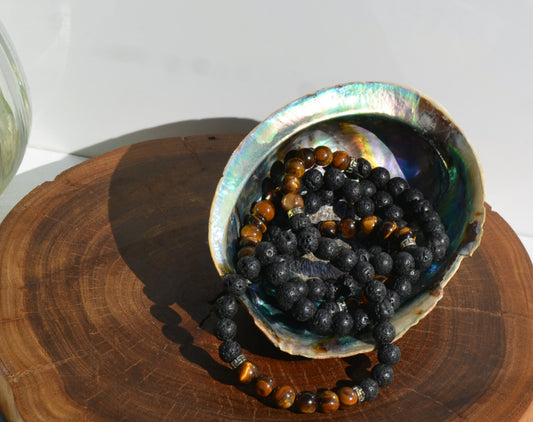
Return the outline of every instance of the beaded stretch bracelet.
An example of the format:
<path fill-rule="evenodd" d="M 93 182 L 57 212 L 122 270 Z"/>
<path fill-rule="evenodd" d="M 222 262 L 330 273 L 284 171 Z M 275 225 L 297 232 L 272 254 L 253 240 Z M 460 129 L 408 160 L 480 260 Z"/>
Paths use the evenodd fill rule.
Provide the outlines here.
<path fill-rule="evenodd" d="M 450 242 L 438 214 L 418 190 L 411 188 L 405 180 L 398 177 L 392 178 L 384 167 L 373 167 L 363 157 L 353 158 L 343 151 L 332 152 L 326 145 L 313 149 L 306 148 L 289 152 L 283 161 L 274 162 L 269 176 L 263 182 L 263 198 L 252 206 L 247 222 L 240 230 L 240 248 L 236 265 L 237 273 L 224 275 L 224 293 L 217 299 L 215 308 L 218 318 L 214 333 L 222 342 L 219 348 L 220 358 L 236 370 L 238 382 L 243 384 L 254 383 L 255 394 L 262 398 L 269 397 L 277 408 L 292 408 L 300 413 L 335 412 L 338 408 L 376 399 L 380 387 L 388 386 L 394 379 L 393 366 L 399 362 L 401 355 L 399 348 L 392 343 L 396 336 L 395 326 L 390 322 L 402 300 L 411 296 L 414 283 L 434 261 L 442 259 Z M 232 319 L 237 312 L 238 298 L 246 293 L 249 284 L 261 282 L 277 303 L 278 307 L 300 323 L 306 323 L 311 330 L 323 335 L 355 336 L 370 327 L 377 346 L 379 363 L 371 369 L 371 375 L 350 386 L 320 390 L 316 393 L 306 391 L 298 393 L 289 385 L 275 386 L 272 377 L 261 375 L 255 364 L 247 360 L 235 339 L 237 327 Z M 329 262 L 337 269 L 336 278 L 324 280 L 317 277 L 293 277 L 289 267 L 294 261 L 308 259 Z M 316 220 L 321 207 L 335 203 L 344 205 L 344 215 L 338 220 L 312 221 L 311 216 Z M 427 246 L 417 246 L 416 231 L 422 235 Z M 407 214 L 418 219 L 411 221 L 412 229 L 404 219 Z"/>

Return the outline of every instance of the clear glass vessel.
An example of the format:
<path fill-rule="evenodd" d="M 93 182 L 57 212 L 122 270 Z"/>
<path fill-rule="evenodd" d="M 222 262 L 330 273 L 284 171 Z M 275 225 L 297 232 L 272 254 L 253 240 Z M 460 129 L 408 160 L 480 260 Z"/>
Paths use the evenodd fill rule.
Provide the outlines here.
<path fill-rule="evenodd" d="M 4 190 L 15 174 L 22 160 L 27 143 L 31 124 L 31 109 L 26 81 L 15 51 L 3 24 L 0 21 L 0 193 Z"/>

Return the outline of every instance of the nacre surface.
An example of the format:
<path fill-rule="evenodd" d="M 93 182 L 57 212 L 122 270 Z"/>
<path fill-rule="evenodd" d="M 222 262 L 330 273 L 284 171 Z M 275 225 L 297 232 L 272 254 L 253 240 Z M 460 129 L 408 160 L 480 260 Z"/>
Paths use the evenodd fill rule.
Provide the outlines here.
<path fill-rule="evenodd" d="M 283 157 L 290 149 L 327 145 L 334 150 L 344 150 L 354 156 L 363 156 L 375 166 L 384 166 L 395 176 L 403 176 L 412 186 L 421 190 L 439 212 L 450 240 L 450 245 L 445 258 L 423 273 L 416 287 L 416 294 L 399 308 L 393 320 L 399 338 L 429 313 L 442 297 L 444 288 L 458 268 L 463 258 L 471 255 L 480 243 L 485 216 L 483 179 L 476 155 L 463 134 L 445 110 L 434 101 L 413 89 L 385 83 L 353 83 L 322 90 L 297 100 L 271 115 L 244 138 L 229 160 L 217 188 L 212 205 L 209 224 L 209 244 L 214 263 L 220 275 L 234 271 L 237 241 L 242 223 L 253 203 L 261 198 L 261 182 L 266 177 L 273 162 Z M 372 350 L 375 346 L 369 334 L 356 337 L 321 336 L 308 331 L 304 326 L 291 322 L 259 285 L 253 285 L 243 302 L 261 331 L 278 347 L 285 352 L 315 358 L 343 357 Z"/>

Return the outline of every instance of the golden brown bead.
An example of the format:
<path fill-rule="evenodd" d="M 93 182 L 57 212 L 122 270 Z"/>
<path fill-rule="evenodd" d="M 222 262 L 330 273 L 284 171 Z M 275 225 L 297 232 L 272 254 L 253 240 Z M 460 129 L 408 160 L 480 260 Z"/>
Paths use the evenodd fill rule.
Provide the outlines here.
<path fill-rule="evenodd" d="M 256 215 L 251 215 L 249 218 L 249 219 L 248 223 L 257 227 L 261 230 L 262 233 L 265 233 L 267 229 L 267 227 L 263 219 Z"/>
<path fill-rule="evenodd" d="M 255 380 L 258 374 L 258 368 L 253 363 L 249 361 L 244 361 L 237 369 L 238 382 L 242 384 L 248 384 Z"/>
<path fill-rule="evenodd" d="M 272 393 L 272 398 L 274 403 L 277 407 L 286 409 L 291 407 L 293 404 L 296 396 L 295 391 L 292 387 L 287 385 L 276 387 Z"/>
<path fill-rule="evenodd" d="M 339 398 L 336 393 L 330 390 L 322 390 L 317 394 L 317 398 L 318 408 L 321 412 L 326 413 L 331 413 L 336 411 L 340 407 L 340 403 Z"/>
<path fill-rule="evenodd" d="M 292 174 L 298 177 L 302 177 L 304 175 L 305 171 L 305 166 L 303 160 L 297 157 L 294 157 L 285 162 L 285 169 L 288 174 Z"/>
<path fill-rule="evenodd" d="M 339 229 L 342 235 L 347 238 L 351 238 L 355 236 L 357 232 L 357 226 L 355 221 L 353 218 L 345 217 L 339 222 Z"/>
<path fill-rule="evenodd" d="M 256 379 L 254 389 L 256 394 L 261 397 L 267 397 L 270 395 L 274 388 L 274 383 L 273 379 L 267 376 L 260 376 Z"/>
<path fill-rule="evenodd" d="M 333 158 L 333 154 L 330 148 L 326 146 L 320 146 L 316 148 L 315 149 L 315 155 L 316 163 L 321 166 L 326 166 L 330 164 L 332 162 Z"/>
<path fill-rule="evenodd" d="M 371 233 L 378 223 L 378 219 L 376 216 L 372 215 L 370 216 L 364 217 L 360 222 L 360 229 L 363 234 L 368 235 Z"/>
<path fill-rule="evenodd" d="M 255 225 L 247 224 L 241 228 L 240 234 L 242 239 L 243 238 L 252 243 L 257 243 L 261 241 L 262 239 L 262 233 L 260 229 L 256 226 Z"/>
<path fill-rule="evenodd" d="M 255 204 L 252 210 L 253 214 L 259 215 L 263 217 L 267 222 L 271 221 L 274 218 L 275 214 L 275 207 L 273 203 L 271 201 L 267 200 L 261 200 Z"/>
<path fill-rule="evenodd" d="M 299 151 L 297 155 L 303 162 L 306 169 L 310 168 L 316 163 L 315 154 L 313 150 L 309 148 L 304 148 Z"/>
<path fill-rule="evenodd" d="M 315 394 L 309 391 L 305 391 L 298 394 L 295 400 L 294 405 L 294 409 L 299 412 L 306 414 L 310 414 L 315 412 L 317 408 L 317 402 Z"/>
<path fill-rule="evenodd" d="M 346 406 L 350 406 L 355 405 L 358 401 L 358 397 L 355 390 L 352 388 L 347 386 L 343 386 L 345 387 L 342 387 L 337 390 L 337 394 L 340 402 L 343 407 Z"/>
<path fill-rule="evenodd" d="M 238 253 L 238 257 L 239 259 L 243 257 L 244 256 L 253 256 L 254 254 L 255 247 L 251 246 L 245 246 L 241 248 Z"/>
<path fill-rule="evenodd" d="M 337 232 L 337 225 L 335 221 L 330 220 L 328 221 L 324 221 L 319 224 L 318 228 L 320 232 L 323 236 L 334 238 L 336 236 Z"/>
<path fill-rule="evenodd" d="M 337 151 L 333 153 L 333 156 L 332 165 L 342 171 L 346 170 L 350 164 L 351 158 L 346 152 L 342 151 Z"/>
<path fill-rule="evenodd" d="M 398 229 L 397 223 L 394 221 L 387 221 L 382 224 L 382 226 L 380 231 L 381 233 L 381 237 L 386 240 L 387 239 Z"/>
<path fill-rule="evenodd" d="M 287 211 L 297 207 L 302 208 L 304 205 L 304 201 L 302 196 L 296 193 L 292 192 L 291 192 L 284 195 L 281 201 L 281 205 L 284 210 Z"/>
<path fill-rule="evenodd" d="M 290 192 L 298 192 L 301 186 L 301 183 L 300 178 L 293 174 L 288 174 L 283 177 L 282 185 L 283 191 L 287 193 Z"/>

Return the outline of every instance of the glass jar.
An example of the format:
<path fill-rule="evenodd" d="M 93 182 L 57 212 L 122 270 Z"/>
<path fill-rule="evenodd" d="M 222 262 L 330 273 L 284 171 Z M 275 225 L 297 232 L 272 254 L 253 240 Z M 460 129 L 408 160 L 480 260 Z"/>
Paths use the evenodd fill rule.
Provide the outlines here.
<path fill-rule="evenodd" d="M 2 23 L 0 21 L 0 193 L 4 190 L 15 174 L 23 158 L 28 139 L 31 122 L 31 110 L 26 81 L 21 67 L 12 44 Z"/>

